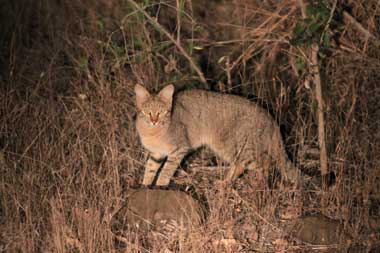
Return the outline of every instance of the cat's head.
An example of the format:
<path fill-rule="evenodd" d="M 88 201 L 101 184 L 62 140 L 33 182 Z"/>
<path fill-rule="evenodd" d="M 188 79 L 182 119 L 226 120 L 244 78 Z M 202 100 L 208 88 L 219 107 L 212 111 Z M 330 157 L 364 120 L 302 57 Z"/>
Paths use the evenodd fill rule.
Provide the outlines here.
<path fill-rule="evenodd" d="M 135 86 L 136 102 L 138 114 L 139 119 L 144 121 L 148 127 L 153 127 L 164 126 L 169 124 L 171 115 L 172 103 L 173 99 L 174 87 L 172 84 L 165 86 L 159 93 L 155 95 L 151 94 L 141 85 L 138 84 Z"/>

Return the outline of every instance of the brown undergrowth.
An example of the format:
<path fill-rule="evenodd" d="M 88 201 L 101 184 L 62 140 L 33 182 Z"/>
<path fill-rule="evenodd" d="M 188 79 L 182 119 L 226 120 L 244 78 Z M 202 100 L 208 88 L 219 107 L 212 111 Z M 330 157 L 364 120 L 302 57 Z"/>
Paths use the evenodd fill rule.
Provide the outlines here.
<path fill-rule="evenodd" d="M 306 46 L 295 46 L 290 43 L 297 23 L 302 21 L 297 1 L 141 1 L 140 8 L 153 19 L 148 19 L 128 1 L 117 0 L 61 1 L 33 0 L 6 1 L 1 7 L 0 60 L 0 251 L 11 252 L 201 252 L 274 251 L 319 248 L 299 241 L 284 229 L 285 219 L 303 214 L 318 213 L 341 222 L 352 234 L 352 242 L 368 246 L 379 240 L 380 192 L 380 144 L 380 117 L 379 4 L 375 1 L 337 1 L 334 17 L 337 25 L 330 28 L 331 46 L 325 49 L 320 65 L 325 103 L 326 139 L 329 169 L 335 173 L 335 184 L 328 189 L 326 206 L 321 208 L 321 192 L 317 190 L 295 191 L 267 182 L 266 177 L 274 178 L 272 173 L 247 172 L 233 187 L 222 189 L 213 181 L 223 176 L 217 171 L 192 171 L 191 166 L 214 166 L 222 163 L 205 151 L 199 152 L 190 158 L 186 180 L 193 183 L 193 189 L 207 204 L 209 212 L 206 222 L 187 235 L 166 236 L 154 231 L 146 232 L 131 230 L 120 239 L 112 230 L 112 216 L 123 206 L 128 188 L 139 188 L 146 154 L 139 143 L 132 121 L 135 115 L 133 88 L 138 81 L 154 92 L 169 83 L 174 83 L 178 89 L 203 88 L 244 96 L 256 101 L 269 110 L 281 125 L 291 159 L 308 175 L 318 179 L 319 173 L 316 106 L 314 90 L 305 64 Z M 358 29 L 356 24 L 345 21 L 343 12 L 350 14 L 372 37 Z M 207 81 L 205 86 L 194 66 L 198 66 Z M 185 57 L 182 50 L 186 51 L 190 58 Z M 333 1 L 325 1 L 330 7 Z"/>

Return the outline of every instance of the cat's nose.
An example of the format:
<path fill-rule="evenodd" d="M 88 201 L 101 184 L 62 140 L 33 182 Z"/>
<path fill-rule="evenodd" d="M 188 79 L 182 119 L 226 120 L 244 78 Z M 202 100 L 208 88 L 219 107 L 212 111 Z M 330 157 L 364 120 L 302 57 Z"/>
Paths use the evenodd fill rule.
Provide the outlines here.
<path fill-rule="evenodd" d="M 156 125 L 158 122 L 159 116 L 158 112 L 155 116 L 153 115 L 150 116 L 150 119 L 153 125 Z"/>

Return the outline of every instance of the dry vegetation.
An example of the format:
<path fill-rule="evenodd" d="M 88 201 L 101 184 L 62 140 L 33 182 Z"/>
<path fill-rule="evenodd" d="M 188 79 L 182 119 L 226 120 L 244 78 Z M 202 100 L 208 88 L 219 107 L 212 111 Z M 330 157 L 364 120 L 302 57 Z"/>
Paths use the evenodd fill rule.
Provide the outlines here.
<path fill-rule="evenodd" d="M 116 231 L 112 224 L 113 215 L 123 206 L 128 188 L 139 188 L 146 154 L 139 143 L 133 124 L 134 110 L 133 86 L 138 81 L 153 91 L 167 84 L 174 83 L 179 90 L 196 87 L 237 94 L 254 99 L 270 110 L 283 129 L 288 150 L 295 162 L 310 176 L 319 178 L 318 127 L 314 89 L 308 71 L 307 64 L 308 46 L 304 44 L 296 46 L 290 44 L 296 24 L 302 21 L 298 1 L 261 1 L 245 0 L 205 1 L 195 0 L 141 1 L 140 5 L 145 14 L 133 7 L 130 1 L 116 0 L 60 1 L 56 0 L 19 1 L 4 1 L 0 7 L 0 245 L 1 252 L 199 252 L 276 251 L 298 249 L 315 250 L 318 246 L 300 242 L 284 228 L 286 222 L 280 217 L 294 216 L 294 212 L 305 214 L 318 213 L 339 221 L 350 231 L 352 243 L 367 246 L 378 244 L 380 216 L 380 48 L 380 5 L 377 0 L 355 1 L 328 1 L 330 9 L 335 5 L 332 25 L 324 31 L 331 36 L 331 46 L 323 48 L 324 56 L 320 61 L 325 107 L 326 139 L 329 169 L 337 175 L 335 185 L 327 190 L 325 207 L 321 207 L 321 192 L 304 190 L 300 192 L 269 185 L 251 172 L 239 179 L 233 188 L 221 189 L 212 181 L 222 176 L 217 172 L 187 172 L 193 183 L 193 190 L 207 202 L 208 220 L 187 234 L 177 233 L 166 235 L 152 231 Z M 201 161 L 201 165 L 215 165 L 218 159 L 209 159 L 204 151 L 192 157 L 192 164 Z M 339 243 L 330 247 L 345 246 Z M 208 84 L 202 82 L 203 74 Z"/>

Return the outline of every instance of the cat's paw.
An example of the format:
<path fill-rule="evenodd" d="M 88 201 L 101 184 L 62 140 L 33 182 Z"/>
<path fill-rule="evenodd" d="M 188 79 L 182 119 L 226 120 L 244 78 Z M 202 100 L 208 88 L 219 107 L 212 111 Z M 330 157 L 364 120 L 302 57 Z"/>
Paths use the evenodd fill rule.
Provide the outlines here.
<path fill-rule="evenodd" d="M 159 177 L 156 183 L 156 186 L 168 186 L 170 182 L 170 178 Z"/>
<path fill-rule="evenodd" d="M 148 179 L 150 180 L 148 180 L 144 178 L 142 182 L 142 185 L 146 187 L 151 186 L 153 182 L 153 180 Z"/>

